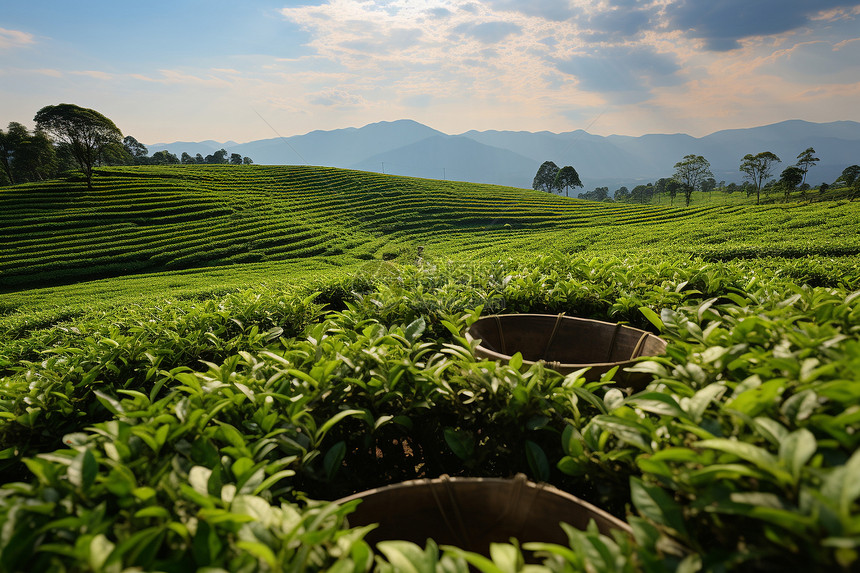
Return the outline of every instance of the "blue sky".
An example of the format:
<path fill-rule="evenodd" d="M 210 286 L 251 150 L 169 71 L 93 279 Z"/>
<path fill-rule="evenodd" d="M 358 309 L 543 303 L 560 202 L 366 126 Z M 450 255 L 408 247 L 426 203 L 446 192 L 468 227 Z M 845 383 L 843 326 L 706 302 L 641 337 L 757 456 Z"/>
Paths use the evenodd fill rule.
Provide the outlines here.
<path fill-rule="evenodd" d="M 860 119 L 860 0 L 473 0 L 159 1 L 143 2 L 0 0 L 0 127 L 16 120 L 32 128 L 32 118 L 42 106 L 66 102 L 96 109 L 114 120 L 123 132 L 146 143 L 211 140 L 239 142 L 409 118 L 449 133 L 488 129 L 562 132 L 581 128 L 597 134 L 689 133 L 698 137 L 721 129 L 749 127 L 795 118 L 819 122 Z"/>

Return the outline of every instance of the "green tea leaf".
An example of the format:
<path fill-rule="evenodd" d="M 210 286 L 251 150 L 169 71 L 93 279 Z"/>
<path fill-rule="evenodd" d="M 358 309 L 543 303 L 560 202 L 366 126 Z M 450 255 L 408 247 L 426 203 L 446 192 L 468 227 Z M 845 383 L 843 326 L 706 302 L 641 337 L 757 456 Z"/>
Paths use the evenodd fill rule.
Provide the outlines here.
<path fill-rule="evenodd" d="M 649 308 L 643 306 L 638 309 L 648 321 L 652 323 L 659 331 L 664 331 L 664 324 L 659 315 Z"/>
<path fill-rule="evenodd" d="M 452 428 L 445 428 L 443 433 L 445 441 L 457 457 L 463 460 L 468 460 L 474 455 L 475 441 L 473 436 L 470 432 L 463 430 L 456 430 Z"/>
<path fill-rule="evenodd" d="M 646 484 L 638 478 L 630 477 L 631 498 L 639 513 L 649 519 L 672 530 L 682 537 L 687 535 L 682 509 L 668 493 L 657 486 Z"/>
<path fill-rule="evenodd" d="M 536 479 L 540 481 L 548 481 L 550 477 L 550 466 L 546 455 L 540 445 L 530 440 L 525 440 L 525 447 L 528 465 Z"/>
<path fill-rule="evenodd" d="M 323 464 L 326 480 L 331 481 L 341 466 L 343 460 L 346 452 L 346 443 L 342 440 L 331 447 L 325 455 L 324 457 Z"/>
<path fill-rule="evenodd" d="M 817 443 L 814 436 L 809 430 L 802 428 L 790 434 L 783 439 L 780 445 L 779 452 L 779 458 L 781 463 L 788 468 L 796 483 L 800 476 L 803 467 L 811 458 L 815 453 L 817 449 Z"/>
<path fill-rule="evenodd" d="M 407 326 L 405 332 L 405 337 L 409 342 L 414 343 L 424 332 L 426 328 L 426 323 L 423 317 L 419 317 Z"/>
<path fill-rule="evenodd" d="M 98 465 L 91 451 L 87 448 L 76 456 L 68 467 L 67 474 L 70 483 L 80 488 L 85 492 L 91 487 L 95 480 L 98 470 Z"/>

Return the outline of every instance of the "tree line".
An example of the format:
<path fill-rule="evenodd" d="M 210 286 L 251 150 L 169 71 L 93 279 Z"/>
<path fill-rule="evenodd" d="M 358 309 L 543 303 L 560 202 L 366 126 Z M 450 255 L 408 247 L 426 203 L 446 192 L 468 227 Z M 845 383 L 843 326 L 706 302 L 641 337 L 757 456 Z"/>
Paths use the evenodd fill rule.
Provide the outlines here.
<path fill-rule="evenodd" d="M 749 197 L 755 194 L 756 204 L 760 204 L 762 191 L 767 198 L 772 193 L 782 192 L 786 202 L 793 192 L 799 191 L 802 199 L 812 187 L 806 182 L 808 171 L 820 161 L 813 147 L 809 147 L 797 155 L 795 164 L 785 167 L 778 178 L 773 177 L 777 165 L 782 160 L 772 152 L 766 151 L 755 154 L 745 154 L 738 169 L 744 174 L 742 184 L 721 182 L 717 183 L 711 170 L 710 163 L 701 155 L 689 154 L 674 165 L 674 174 L 670 177 L 662 178 L 653 183 L 637 185 L 632 191 L 623 185 L 610 196 L 609 187 L 597 187 L 591 191 L 579 193 L 578 198 L 599 201 L 614 201 L 638 203 L 649 203 L 657 196 L 663 194 L 669 195 L 671 205 L 679 195 L 683 196 L 686 206 L 690 205 L 694 191 L 711 192 L 718 188 L 726 193 L 743 192 Z M 542 164 L 533 180 L 533 189 L 559 193 L 571 186 L 583 186 L 573 167 L 566 167 L 561 170 L 550 160 Z M 822 183 L 818 186 L 819 195 L 823 195 L 828 189 L 838 187 L 851 189 L 850 199 L 860 194 L 860 165 L 850 165 L 832 184 Z M 564 185 L 568 180 L 560 175 L 565 168 L 576 174 L 575 184 Z"/>
<path fill-rule="evenodd" d="M 35 129 L 31 132 L 20 122 L 9 122 L 6 132 L 0 128 L 0 185 L 10 185 L 53 178 L 65 171 L 80 169 L 86 178 L 88 188 L 92 188 L 92 173 L 94 167 L 112 165 L 224 164 L 240 165 L 253 163 L 252 159 L 233 153 L 228 158 L 226 150 L 221 149 L 205 157 L 198 153 L 195 157 L 183 152 L 180 158 L 164 149 L 150 156 L 146 147 L 131 136 L 125 136 L 111 120 L 97 111 L 72 104 L 59 104 L 41 108 L 34 117 Z"/>

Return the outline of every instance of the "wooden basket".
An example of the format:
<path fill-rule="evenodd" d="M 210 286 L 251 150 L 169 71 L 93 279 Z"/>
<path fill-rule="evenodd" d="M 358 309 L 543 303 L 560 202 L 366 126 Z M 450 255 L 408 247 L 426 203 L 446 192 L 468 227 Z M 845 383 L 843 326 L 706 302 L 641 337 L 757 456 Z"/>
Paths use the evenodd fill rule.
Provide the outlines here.
<path fill-rule="evenodd" d="M 551 486 L 536 484 L 527 480 L 522 473 L 513 479 L 491 478 L 452 478 L 445 476 L 435 479 L 414 480 L 361 492 L 336 501 L 342 503 L 356 499 L 362 500 L 355 512 L 347 516 L 350 527 L 379 523 L 379 527 L 370 532 L 365 538 L 371 544 L 392 539 L 411 541 L 423 547 L 429 537 L 440 545 L 447 544 L 488 556 L 491 542 L 509 542 L 511 537 L 523 542 L 540 541 L 569 546 L 568 538 L 559 524 L 565 522 L 578 529 L 585 529 L 593 519 L 602 534 L 609 535 L 613 529 L 629 533 L 631 529 L 627 523 L 585 501 Z"/>
<path fill-rule="evenodd" d="M 475 352 L 478 357 L 508 362 L 513 354 L 520 351 L 525 367 L 543 360 L 548 366 L 564 375 L 587 366 L 591 369 L 584 374 L 587 380 L 596 380 L 613 367 L 620 367 L 614 379 L 618 385 L 640 390 L 649 383 L 651 377 L 642 373 L 624 372 L 624 368 L 631 366 L 639 356 L 650 356 L 662 354 L 667 346 L 666 341 L 651 333 L 625 325 L 562 315 L 524 314 L 483 316 L 466 330 L 465 337 L 469 342 L 480 340 Z"/>

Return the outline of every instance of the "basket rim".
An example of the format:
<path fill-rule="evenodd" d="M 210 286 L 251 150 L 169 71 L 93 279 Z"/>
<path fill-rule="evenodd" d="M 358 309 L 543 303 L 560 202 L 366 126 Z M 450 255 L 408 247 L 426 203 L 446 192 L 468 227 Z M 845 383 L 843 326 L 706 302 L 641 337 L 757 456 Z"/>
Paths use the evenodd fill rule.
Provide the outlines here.
<path fill-rule="evenodd" d="M 510 314 L 496 314 L 483 316 L 464 330 L 464 336 L 468 342 L 478 341 L 478 348 L 492 360 L 508 361 L 513 355 L 505 354 L 495 351 L 481 344 L 482 340 L 472 335 L 471 330 L 474 325 L 488 319 L 508 319 L 512 317 L 524 317 L 543 318 L 557 320 L 559 315 L 539 313 L 514 313 Z M 649 339 L 653 338 L 668 345 L 666 340 L 651 332 L 628 325 L 574 316 L 563 314 L 561 319 L 593 323 L 615 327 L 617 325 L 624 329 L 632 330 L 638 333 L 647 334 Z M 574 363 L 556 363 L 560 367 L 571 370 L 596 367 L 631 366 L 644 357 L 638 357 L 633 359 L 622 361 Z M 523 364 L 531 366 L 538 363 L 549 364 L 549 362 L 542 360 L 535 361 L 523 359 Z"/>
<path fill-rule="evenodd" d="M 510 486 L 519 481 L 526 487 L 537 491 L 534 493 L 544 492 L 564 498 L 592 514 L 610 523 L 612 528 L 632 534 L 632 527 L 626 521 L 587 501 L 547 483 L 538 483 L 530 480 L 521 473 L 512 478 L 490 477 L 450 477 L 446 473 L 436 478 L 423 478 L 395 483 L 359 492 L 337 499 L 333 503 L 342 504 L 357 500 L 361 500 L 373 495 L 380 495 L 408 488 L 426 488 L 447 482 L 455 487 L 461 485 L 484 484 L 490 486 Z"/>

